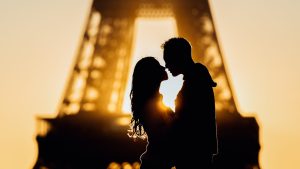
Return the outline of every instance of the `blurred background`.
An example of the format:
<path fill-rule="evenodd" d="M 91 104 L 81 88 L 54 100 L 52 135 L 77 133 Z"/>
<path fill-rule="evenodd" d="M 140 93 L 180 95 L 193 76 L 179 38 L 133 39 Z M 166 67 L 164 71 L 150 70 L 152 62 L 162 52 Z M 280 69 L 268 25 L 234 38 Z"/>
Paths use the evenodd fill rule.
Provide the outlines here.
<path fill-rule="evenodd" d="M 245 116 L 255 116 L 260 126 L 260 137 L 261 149 L 259 159 L 262 169 L 273 169 L 286 168 L 295 169 L 300 168 L 298 152 L 300 152 L 300 127 L 299 123 L 300 97 L 300 51 L 297 47 L 300 42 L 300 2 L 296 0 L 267 0 L 263 1 L 253 0 L 229 0 L 225 1 L 211 0 L 210 3 L 219 42 L 240 113 Z M 37 158 L 37 144 L 35 140 L 36 132 L 36 116 L 41 115 L 54 117 L 60 104 L 67 80 L 70 74 L 91 5 L 91 1 L 85 0 L 47 0 L 43 1 L 33 0 L 22 1 L 18 0 L 0 0 L 0 86 L 0 168 L 18 169 L 25 168 L 32 168 Z M 165 39 L 161 38 L 154 50 L 160 50 L 160 45 Z M 139 49 L 146 53 L 151 49 L 140 46 Z M 161 24 L 173 25 L 173 22 L 165 22 Z M 168 33 L 165 38 L 173 35 Z"/>

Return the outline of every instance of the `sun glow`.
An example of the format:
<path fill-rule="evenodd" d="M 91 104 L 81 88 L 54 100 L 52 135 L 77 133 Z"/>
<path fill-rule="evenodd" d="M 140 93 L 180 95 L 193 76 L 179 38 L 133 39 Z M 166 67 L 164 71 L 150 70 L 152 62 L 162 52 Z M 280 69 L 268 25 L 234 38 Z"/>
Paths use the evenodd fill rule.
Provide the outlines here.
<path fill-rule="evenodd" d="M 123 108 L 124 113 L 130 113 L 130 102 L 129 95 L 131 87 L 131 78 L 134 67 L 138 60 L 146 56 L 152 56 L 156 58 L 160 63 L 163 67 L 165 64 L 162 56 L 163 52 L 160 46 L 165 41 L 172 37 L 177 36 L 177 31 L 176 22 L 173 17 L 150 18 L 138 17 L 135 22 L 135 30 L 133 50 L 133 55 L 131 63 L 131 67 L 129 72 L 129 76 L 125 93 Z M 174 106 L 174 101 L 179 90 L 182 84 L 182 76 L 173 77 L 168 71 L 169 80 L 162 82 L 161 86 L 160 91 L 163 95 L 163 102 L 174 110 L 175 104 Z"/>

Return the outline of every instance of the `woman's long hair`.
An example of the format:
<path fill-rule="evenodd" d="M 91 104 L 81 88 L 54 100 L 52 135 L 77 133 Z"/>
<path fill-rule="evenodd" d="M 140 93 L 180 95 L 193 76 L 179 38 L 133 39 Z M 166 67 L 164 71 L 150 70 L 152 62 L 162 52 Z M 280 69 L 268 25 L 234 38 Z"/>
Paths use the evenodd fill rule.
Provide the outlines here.
<path fill-rule="evenodd" d="M 145 132 L 143 128 L 143 124 L 145 120 L 144 118 L 144 114 L 143 110 L 147 101 L 159 91 L 160 84 L 164 77 L 163 71 L 163 67 L 159 63 L 154 57 L 145 57 L 140 60 L 136 64 L 133 72 L 132 81 L 132 86 L 130 94 L 131 104 L 132 117 L 131 122 L 131 130 L 128 136 L 135 138 L 145 138 Z"/>

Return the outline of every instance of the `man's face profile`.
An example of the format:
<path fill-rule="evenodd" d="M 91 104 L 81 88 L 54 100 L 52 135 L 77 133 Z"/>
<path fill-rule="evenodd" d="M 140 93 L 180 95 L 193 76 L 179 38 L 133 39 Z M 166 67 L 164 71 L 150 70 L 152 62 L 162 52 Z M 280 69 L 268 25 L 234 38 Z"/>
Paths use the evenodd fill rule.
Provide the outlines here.
<path fill-rule="evenodd" d="M 173 51 L 171 51 L 167 49 L 165 49 L 164 52 L 164 56 L 165 66 L 170 72 L 173 76 L 177 76 L 177 75 L 181 74 L 180 67 L 180 62 L 179 64 L 177 60 L 178 56 L 178 53 L 177 53 Z"/>

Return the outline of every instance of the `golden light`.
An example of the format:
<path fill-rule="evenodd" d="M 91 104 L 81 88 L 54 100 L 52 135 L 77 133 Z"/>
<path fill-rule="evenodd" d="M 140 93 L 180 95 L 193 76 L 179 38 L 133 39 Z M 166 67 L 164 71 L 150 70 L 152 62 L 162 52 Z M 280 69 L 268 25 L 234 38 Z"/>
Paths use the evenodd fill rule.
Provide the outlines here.
<path fill-rule="evenodd" d="M 138 60 L 146 56 L 152 56 L 156 58 L 160 63 L 160 64 L 164 66 L 163 56 L 163 52 L 160 46 L 167 40 L 172 37 L 177 36 L 177 30 L 175 18 L 171 17 L 152 18 L 144 17 L 138 17 L 135 22 L 135 32 L 133 50 L 133 56 L 129 73 L 129 76 L 125 93 L 124 103 L 122 109 L 124 113 L 130 113 L 130 100 L 129 95 L 131 87 L 131 78 L 134 67 Z M 174 110 L 174 101 L 182 83 L 182 76 L 172 77 L 168 71 L 169 80 L 162 82 L 161 86 L 160 91 L 163 95 L 163 100 L 166 105 L 170 107 Z"/>
<path fill-rule="evenodd" d="M 122 118 L 118 118 L 116 121 L 116 124 L 122 126 L 128 126 L 130 124 L 131 118 L 129 117 L 120 117 Z"/>

